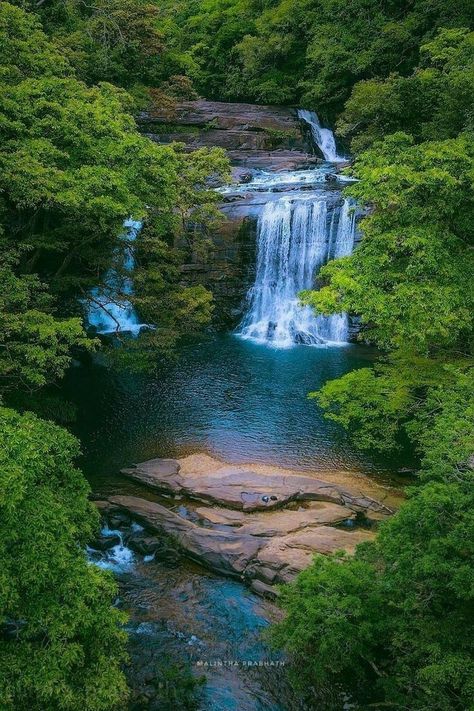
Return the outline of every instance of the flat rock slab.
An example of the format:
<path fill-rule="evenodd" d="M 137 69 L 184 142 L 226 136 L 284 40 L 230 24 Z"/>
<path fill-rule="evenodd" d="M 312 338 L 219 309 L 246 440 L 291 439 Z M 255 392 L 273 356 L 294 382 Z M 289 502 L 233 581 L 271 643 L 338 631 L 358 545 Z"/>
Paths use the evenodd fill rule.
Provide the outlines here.
<path fill-rule="evenodd" d="M 285 171 L 300 170 L 313 168 L 322 162 L 320 158 L 314 156 L 303 150 L 276 149 L 272 151 L 264 150 L 241 151 L 229 150 L 228 155 L 233 164 L 241 168 L 271 171 Z"/>
<path fill-rule="evenodd" d="M 320 502 L 311 502 L 307 508 L 300 510 L 276 510 L 267 512 L 249 513 L 222 508 L 214 508 L 202 507 L 196 508 L 195 512 L 201 520 L 216 525 L 235 527 L 241 533 L 257 536 L 266 537 L 280 536 L 303 529 L 317 526 L 335 524 L 355 518 L 356 514 L 348 508 L 335 504 Z"/>
<path fill-rule="evenodd" d="M 281 537 L 269 538 L 267 544 L 258 551 L 257 559 L 254 571 L 248 571 L 248 574 L 269 584 L 290 582 L 296 575 L 310 565 L 316 553 L 326 555 L 341 551 L 353 554 L 357 545 L 365 541 L 371 540 L 376 536 L 373 532 L 365 530 L 346 531 L 328 526 L 306 529 Z"/>
<path fill-rule="evenodd" d="M 246 533 L 240 528 L 223 531 L 202 527 L 184 518 L 160 504 L 132 496 L 111 496 L 106 503 L 97 502 L 101 511 L 110 514 L 117 510 L 126 511 L 150 529 L 164 532 L 173 538 L 191 558 L 203 563 L 216 572 L 244 579 L 260 594 L 274 594 L 273 585 L 289 581 L 310 564 L 315 553 L 328 554 L 343 550 L 352 553 L 358 543 L 372 539 L 375 533 L 364 530 L 349 532 L 328 526 L 308 527 L 286 535 L 270 537 Z"/>
<path fill-rule="evenodd" d="M 153 459 L 122 470 L 123 474 L 157 491 L 170 494 L 179 495 L 247 512 L 280 508 L 293 501 L 323 501 L 339 505 L 356 512 L 372 511 L 387 515 L 393 512 L 382 504 L 372 499 L 318 479 L 300 474 L 265 473 L 244 468 L 220 463 L 217 467 L 212 465 L 206 470 L 191 471 L 182 468 L 177 460 L 167 460 Z"/>
<path fill-rule="evenodd" d="M 158 458 L 144 461 L 140 466 L 143 472 L 151 472 L 153 476 L 170 477 L 178 475 L 181 467 L 179 460 L 162 458 Z"/>

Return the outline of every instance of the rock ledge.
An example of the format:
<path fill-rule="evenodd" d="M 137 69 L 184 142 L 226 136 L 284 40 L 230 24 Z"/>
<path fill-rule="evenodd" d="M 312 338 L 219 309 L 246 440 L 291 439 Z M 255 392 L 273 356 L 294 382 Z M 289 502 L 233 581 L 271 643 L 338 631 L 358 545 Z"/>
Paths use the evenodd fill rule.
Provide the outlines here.
<path fill-rule="evenodd" d="M 201 453 L 181 459 L 153 459 L 122 470 L 125 476 L 144 486 L 144 496 L 113 496 L 96 504 L 103 514 L 110 517 L 125 512 L 142 523 L 150 534 L 163 533 L 170 537 L 187 556 L 205 565 L 217 573 L 241 578 L 260 595 L 273 596 L 277 594 L 276 585 L 289 582 L 301 571 L 310 565 L 315 554 L 327 555 L 342 550 L 351 555 L 359 543 L 372 540 L 375 534 L 371 526 L 374 519 L 384 518 L 393 512 L 389 507 L 361 492 L 307 475 L 276 470 L 269 471 L 259 465 L 254 468 L 229 465 Z M 161 503 L 146 499 L 146 490 L 179 500 L 180 504 L 172 510 L 166 498 Z"/>

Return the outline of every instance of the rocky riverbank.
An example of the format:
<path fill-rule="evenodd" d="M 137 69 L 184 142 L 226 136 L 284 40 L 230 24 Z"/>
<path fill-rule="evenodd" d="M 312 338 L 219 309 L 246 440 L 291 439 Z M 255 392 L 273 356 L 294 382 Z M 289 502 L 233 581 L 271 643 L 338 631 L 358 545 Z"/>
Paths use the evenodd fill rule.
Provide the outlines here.
<path fill-rule="evenodd" d="M 390 505 L 374 498 L 360 489 L 293 472 L 232 466 L 205 455 L 193 455 L 182 460 L 154 459 L 123 470 L 123 474 L 143 486 L 143 496 L 118 495 L 96 503 L 103 515 L 109 519 L 122 512 L 145 527 L 147 532 L 140 544 L 144 553 L 153 553 L 160 547 L 159 540 L 163 533 L 186 556 L 220 574 L 237 578 L 248 584 L 255 593 L 271 597 L 276 595 L 276 585 L 290 581 L 311 562 L 315 554 L 329 554 L 341 550 L 353 553 L 358 543 L 373 539 L 375 522 L 390 515 L 397 497 L 390 492 Z M 147 499 L 147 491 L 155 492 L 161 497 L 159 501 Z"/>

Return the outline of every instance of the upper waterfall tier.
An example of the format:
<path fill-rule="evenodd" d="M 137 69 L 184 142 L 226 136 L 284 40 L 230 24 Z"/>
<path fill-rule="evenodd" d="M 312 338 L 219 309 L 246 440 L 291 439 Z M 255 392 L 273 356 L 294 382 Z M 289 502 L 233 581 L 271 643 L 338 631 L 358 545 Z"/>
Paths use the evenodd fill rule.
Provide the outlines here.
<path fill-rule="evenodd" d="M 300 305 L 299 292 L 314 287 L 314 280 L 321 266 L 331 258 L 350 254 L 353 247 L 355 231 L 355 211 L 349 200 L 345 200 L 340 208 L 329 213 L 327 199 L 323 196 L 300 197 L 295 198 L 285 197 L 265 205 L 258 222 L 258 250 L 255 282 L 248 295 L 249 306 L 238 331 L 239 336 L 281 347 L 288 347 L 296 343 L 311 345 L 330 342 L 343 343 L 347 341 L 348 324 L 346 314 L 340 314 L 328 317 L 317 316 L 310 307 Z"/>
<path fill-rule="evenodd" d="M 310 126 L 312 137 L 314 142 L 320 149 L 325 159 L 330 162 L 344 162 L 346 158 L 338 155 L 336 145 L 334 134 L 330 129 L 322 127 L 316 113 L 308 110 L 298 109 L 298 117 L 304 121 Z"/>

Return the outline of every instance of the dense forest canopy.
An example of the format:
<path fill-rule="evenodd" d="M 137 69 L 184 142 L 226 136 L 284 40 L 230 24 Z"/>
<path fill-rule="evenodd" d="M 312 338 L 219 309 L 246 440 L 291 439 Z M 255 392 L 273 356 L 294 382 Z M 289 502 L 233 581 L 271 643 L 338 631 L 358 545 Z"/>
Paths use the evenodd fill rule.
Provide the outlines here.
<path fill-rule="evenodd" d="M 421 47 L 434 37 L 438 28 L 459 28 L 472 26 L 473 10 L 471 2 L 443 2 L 439 0 L 416 0 L 412 2 L 376 2 L 372 0 L 289 0 L 262 2 L 255 0 L 206 0 L 202 2 L 177 2 L 173 0 L 161 4 L 169 60 L 176 62 L 174 73 L 186 72 L 195 82 L 197 90 L 207 97 L 252 101 L 259 103 L 291 103 L 317 108 L 324 117 L 331 118 L 341 111 L 357 81 L 389 76 L 392 72 L 406 77 L 418 63 Z"/>
<path fill-rule="evenodd" d="M 104 710 L 114 708 L 126 698 L 126 684 L 120 667 L 124 659 L 125 633 L 118 628 L 125 616 L 110 605 L 118 591 L 112 577 L 87 563 L 83 549 L 98 527 L 98 514 L 93 505 L 87 501 L 88 487 L 81 473 L 72 464 L 79 452 L 78 442 L 63 429 L 30 414 L 20 415 L 9 409 L 0 408 L 1 463 L 0 532 L 1 583 L 0 590 L 1 631 L 0 640 L 0 694 L 3 709 L 91 709 Z"/>
<path fill-rule="evenodd" d="M 182 287 L 179 276 L 185 255 L 177 242 L 184 237 L 190 251 L 206 249 L 209 233 L 219 218 L 214 185 L 229 178 L 228 160 L 218 148 L 187 153 L 181 145 L 159 146 L 140 134 L 133 116 L 143 109 L 198 97 L 307 107 L 335 124 L 338 135 L 355 157 L 352 173 L 358 180 L 347 192 L 365 208 L 360 244 L 351 256 L 328 263 L 319 276 L 318 288 L 301 296 L 320 313 L 350 312 L 361 318 L 360 338 L 376 345 L 381 355 L 374 366 L 353 371 L 313 394 L 328 416 L 350 430 L 360 448 L 393 451 L 408 436 L 419 453 L 420 469 L 408 500 L 399 513 L 381 527 L 376 543 L 361 546 L 353 559 L 320 558 L 281 594 L 287 617 L 275 630 L 274 638 L 294 659 L 295 679 L 330 709 L 340 688 L 361 706 L 464 711 L 473 705 L 474 534 L 473 497 L 474 407 L 473 340 L 474 288 L 474 59 L 473 4 L 468 0 L 414 0 L 407 2 L 364 0 L 99 0 L 93 3 L 72 0 L 0 2 L 0 240 L 2 254 L 0 308 L 0 386 L 4 405 L 28 401 L 31 410 L 48 385 L 63 377 L 74 353 L 101 347 L 84 329 L 84 303 L 102 282 L 119 243 L 123 221 L 131 216 L 144 222 L 137 248 L 135 305 L 156 329 L 123 347 L 124 363 L 147 366 L 185 334 L 206 327 L 212 314 L 212 295 L 202 287 Z M 2 468 L 0 475 L 0 698 L 5 709 L 111 710 L 124 701 L 122 618 L 112 606 L 115 587 L 109 576 L 87 565 L 83 549 L 98 524 L 83 477 L 74 466 L 79 444 L 63 429 L 32 414 L 1 407 Z"/>

